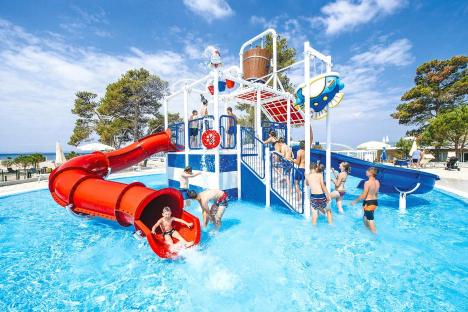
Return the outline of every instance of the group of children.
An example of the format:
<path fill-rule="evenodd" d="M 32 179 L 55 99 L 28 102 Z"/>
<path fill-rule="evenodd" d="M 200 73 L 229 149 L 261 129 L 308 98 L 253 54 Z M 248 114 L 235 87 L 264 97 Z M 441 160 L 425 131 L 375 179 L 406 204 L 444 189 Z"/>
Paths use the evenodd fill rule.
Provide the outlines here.
<path fill-rule="evenodd" d="M 342 162 L 339 167 L 340 171 L 338 175 L 334 172 L 335 177 L 332 181 L 335 186 L 335 190 L 330 193 L 326 187 L 323 177 L 324 166 L 321 164 L 312 164 L 308 175 L 305 180 L 310 189 L 310 203 L 312 210 L 312 223 L 316 224 L 319 212 L 323 213 L 327 217 L 328 223 L 332 223 L 331 200 L 335 199 L 340 213 L 343 213 L 343 208 L 342 206 L 343 198 L 346 192 L 345 185 L 346 180 L 350 171 L 350 165 L 346 162 Z M 377 233 L 374 217 L 374 212 L 378 205 L 378 193 L 380 186 L 380 182 L 376 179 L 377 173 L 377 169 L 373 167 L 367 169 L 366 174 L 368 181 L 365 182 L 363 191 L 360 196 L 350 203 L 354 205 L 363 199 L 363 208 L 364 212 L 363 221 L 366 227 L 373 233 Z"/>
<path fill-rule="evenodd" d="M 221 226 L 221 220 L 228 205 L 228 194 L 221 190 L 206 190 L 199 193 L 193 190 L 188 189 L 190 179 L 202 174 L 203 172 L 193 173 L 191 166 L 187 166 L 181 174 L 180 177 L 180 191 L 184 199 L 184 206 L 187 207 L 190 200 L 196 200 L 199 204 L 202 210 L 203 221 L 202 226 L 205 228 L 210 220 L 218 230 Z M 187 242 L 173 226 L 172 223 L 177 222 L 185 225 L 190 228 L 194 225 L 178 218 L 172 217 L 172 213 L 170 207 L 163 207 L 162 217 L 153 226 L 151 231 L 154 235 L 159 227 L 165 241 L 170 247 L 174 246 L 173 238 L 175 238 L 186 247 L 193 245 L 193 242 Z"/>

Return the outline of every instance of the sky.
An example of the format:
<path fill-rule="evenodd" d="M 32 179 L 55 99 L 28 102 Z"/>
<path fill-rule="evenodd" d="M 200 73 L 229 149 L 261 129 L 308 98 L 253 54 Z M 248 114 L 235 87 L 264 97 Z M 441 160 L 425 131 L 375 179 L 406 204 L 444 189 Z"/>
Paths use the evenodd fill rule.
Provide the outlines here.
<path fill-rule="evenodd" d="M 0 0 L 0 153 L 13 152 L 47 152 L 55 150 L 55 141 L 60 142 L 65 150 L 72 150 L 66 143 L 73 129 L 75 117 L 71 113 L 75 93 L 80 90 L 92 91 L 102 96 L 108 83 L 115 81 L 128 69 L 143 67 L 171 83 L 183 78 L 197 78 L 207 74 L 205 50 L 211 47 L 219 48 L 225 65 L 236 64 L 239 48 L 243 42 L 269 27 L 275 28 L 302 57 L 303 42 L 308 40 L 315 49 L 332 56 L 333 70 L 339 72 L 345 85 L 343 102 L 332 111 L 332 141 L 353 146 L 368 140 L 380 140 L 387 135 L 394 142 L 408 130 L 390 117 L 404 92 L 412 87 L 416 66 L 433 59 L 445 59 L 468 52 L 468 1 L 402 0 L 336 0 L 332 1 L 288 0 L 278 1 L 188 0 L 152 1 L 148 0 L 78 1 L 43 0 L 19 1 Z M 325 121 L 313 122 L 316 139 L 325 141 Z M 303 76 L 301 68 L 289 72 L 294 83 L 300 83 Z M 296 129 L 292 135 L 299 140 L 303 133 Z M 176 101 L 170 109 L 178 110 L 181 102 Z M 190 106 L 198 107 L 199 103 L 193 99 Z"/>

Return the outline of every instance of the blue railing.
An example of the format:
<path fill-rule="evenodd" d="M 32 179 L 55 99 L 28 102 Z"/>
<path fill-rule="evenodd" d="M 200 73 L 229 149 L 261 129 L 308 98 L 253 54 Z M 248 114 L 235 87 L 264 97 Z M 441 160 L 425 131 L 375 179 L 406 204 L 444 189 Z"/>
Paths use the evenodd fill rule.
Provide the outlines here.
<path fill-rule="evenodd" d="M 171 130 L 171 142 L 176 145 L 177 149 L 182 151 L 185 147 L 185 131 L 184 122 L 180 122 L 169 125 L 169 129 Z"/>
<path fill-rule="evenodd" d="M 303 171 L 298 168 L 292 161 L 286 159 L 276 152 L 272 152 L 270 157 L 271 167 L 270 165 L 271 175 L 271 190 L 292 210 L 303 215 L 304 209 L 304 176 Z"/>
<path fill-rule="evenodd" d="M 234 149 L 236 148 L 237 134 L 237 119 L 232 116 L 227 115 L 224 115 L 220 116 L 220 131 L 221 141 L 220 145 L 222 149 Z"/>
<path fill-rule="evenodd" d="M 265 146 L 262 141 L 255 137 L 255 133 L 248 128 L 241 127 L 241 138 L 240 142 L 241 146 L 241 159 L 247 167 L 248 167 L 261 179 L 265 179 Z"/>
<path fill-rule="evenodd" d="M 189 134 L 189 149 L 196 150 L 203 149 L 202 136 L 203 132 L 209 129 L 213 129 L 214 116 L 208 115 L 203 117 L 191 120 L 188 122 Z"/>
<path fill-rule="evenodd" d="M 270 131 L 273 130 L 277 133 L 277 137 L 280 138 L 284 138 L 285 142 L 287 142 L 287 137 L 288 133 L 287 132 L 287 125 L 284 123 L 268 121 L 263 121 L 262 124 L 262 139 L 265 140 L 268 138 L 269 134 Z"/>

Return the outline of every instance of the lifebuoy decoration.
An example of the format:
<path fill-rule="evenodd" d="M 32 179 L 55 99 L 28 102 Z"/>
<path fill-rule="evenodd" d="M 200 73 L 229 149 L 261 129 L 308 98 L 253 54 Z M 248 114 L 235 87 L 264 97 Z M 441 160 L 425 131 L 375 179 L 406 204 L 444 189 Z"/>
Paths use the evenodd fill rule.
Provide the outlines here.
<path fill-rule="evenodd" d="M 220 143 L 220 140 L 221 138 L 219 134 L 216 130 L 210 129 L 203 132 L 202 137 L 202 142 L 204 146 L 208 149 L 212 149 L 217 147 Z"/>

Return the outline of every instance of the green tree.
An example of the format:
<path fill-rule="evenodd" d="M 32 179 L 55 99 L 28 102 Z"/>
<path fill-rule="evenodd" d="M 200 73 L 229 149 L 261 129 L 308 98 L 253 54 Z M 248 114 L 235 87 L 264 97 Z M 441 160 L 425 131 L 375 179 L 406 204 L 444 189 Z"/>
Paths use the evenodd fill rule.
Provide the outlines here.
<path fill-rule="evenodd" d="M 398 142 L 396 142 L 395 146 L 396 146 L 399 152 L 399 157 L 403 158 L 407 158 L 411 149 L 413 141 L 408 139 L 402 138 L 400 138 Z"/>
<path fill-rule="evenodd" d="M 65 154 L 66 161 L 67 160 L 69 160 L 75 157 L 79 156 L 79 154 L 73 151 L 70 152 Z"/>
<path fill-rule="evenodd" d="M 11 166 L 15 164 L 14 159 L 10 158 L 12 157 L 7 157 L 7 159 L 1 161 L 1 164 L 6 167 L 8 168 L 13 167 Z"/>
<path fill-rule="evenodd" d="M 72 112 L 78 116 L 74 131 L 68 143 L 75 146 L 90 138 L 93 133 L 97 134 L 102 143 L 116 147 L 124 143 L 137 140 L 151 132 L 156 123 L 161 123 L 161 116 L 159 112 L 161 99 L 168 94 L 168 83 L 155 75 L 151 75 L 146 69 L 141 68 L 128 71 L 117 81 L 108 85 L 104 97 L 96 102 L 96 95 L 89 92 L 78 92 Z"/>
<path fill-rule="evenodd" d="M 464 104 L 451 111 L 438 114 L 436 117 L 432 118 L 422 134 L 422 136 L 425 142 L 429 142 L 437 148 L 446 145 L 453 145 L 458 155 L 459 155 L 466 145 L 468 137 L 468 105 Z"/>
<path fill-rule="evenodd" d="M 47 158 L 43 155 L 39 153 L 35 153 L 30 155 L 29 155 L 31 162 L 31 163 L 34 167 L 34 168 L 38 169 L 39 168 L 39 164 L 40 162 L 44 162 L 46 159 Z"/>
<path fill-rule="evenodd" d="M 164 131 L 164 117 L 162 114 L 158 114 L 155 118 L 151 119 L 148 123 L 148 132 L 150 133 L 154 133 L 162 131 Z M 178 122 L 182 122 L 183 120 L 179 113 L 170 113 L 169 111 L 168 116 L 168 124 L 170 125 Z"/>
<path fill-rule="evenodd" d="M 30 165 L 33 163 L 33 159 L 29 156 L 31 155 L 20 155 L 14 159 L 14 163 L 17 165 L 21 166 L 24 170 L 25 169 Z"/>
<path fill-rule="evenodd" d="M 402 103 L 397 106 L 396 111 L 391 116 L 399 121 L 400 124 L 416 126 L 415 132 L 422 132 L 431 118 L 435 117 L 440 113 L 449 111 L 465 103 L 468 93 L 467 56 L 455 56 L 447 60 L 435 60 L 422 64 L 416 69 L 415 86 L 404 94 L 401 98 Z"/>

